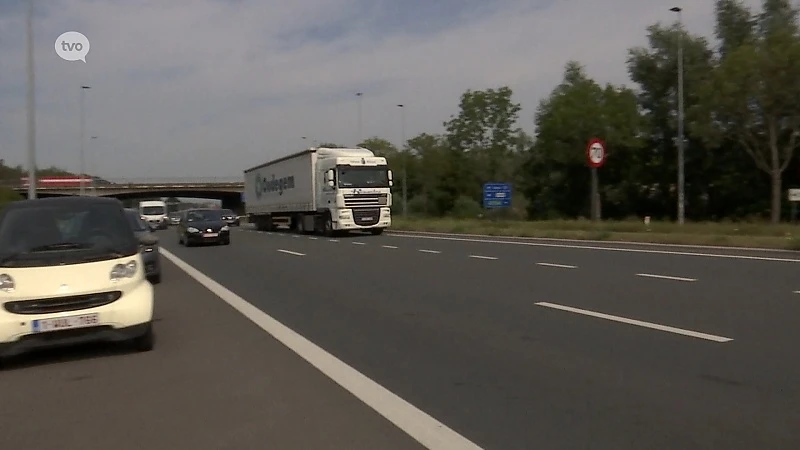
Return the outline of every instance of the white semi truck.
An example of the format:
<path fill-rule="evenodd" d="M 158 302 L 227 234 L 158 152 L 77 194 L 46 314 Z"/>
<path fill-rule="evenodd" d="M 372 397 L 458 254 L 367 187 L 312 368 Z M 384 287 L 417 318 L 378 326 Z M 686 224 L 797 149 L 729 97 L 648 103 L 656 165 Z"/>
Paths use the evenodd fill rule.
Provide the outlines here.
<path fill-rule="evenodd" d="M 349 231 L 366 230 L 376 235 L 380 234 L 391 225 L 392 185 L 392 173 L 384 157 L 375 156 L 373 152 L 365 148 L 309 148 L 309 149 L 268 162 L 244 171 L 245 187 L 244 201 L 247 218 L 259 231 L 270 231 L 282 225 L 301 233 L 317 233 L 331 235 Z"/>

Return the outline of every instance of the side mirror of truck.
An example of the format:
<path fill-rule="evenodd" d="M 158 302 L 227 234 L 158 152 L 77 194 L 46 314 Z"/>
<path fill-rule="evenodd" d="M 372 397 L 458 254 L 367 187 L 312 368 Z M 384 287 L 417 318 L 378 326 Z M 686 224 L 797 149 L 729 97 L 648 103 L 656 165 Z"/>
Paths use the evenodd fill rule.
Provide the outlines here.
<path fill-rule="evenodd" d="M 393 174 L 392 170 L 387 170 L 388 185 L 391 187 L 392 185 L 393 187 Z"/>
<path fill-rule="evenodd" d="M 325 178 L 326 182 L 329 187 L 334 187 L 335 185 L 335 171 L 334 169 L 330 169 L 325 172 Z"/>
<path fill-rule="evenodd" d="M 331 187 L 335 187 L 335 183 L 334 180 L 328 180 L 327 183 L 328 186 Z"/>

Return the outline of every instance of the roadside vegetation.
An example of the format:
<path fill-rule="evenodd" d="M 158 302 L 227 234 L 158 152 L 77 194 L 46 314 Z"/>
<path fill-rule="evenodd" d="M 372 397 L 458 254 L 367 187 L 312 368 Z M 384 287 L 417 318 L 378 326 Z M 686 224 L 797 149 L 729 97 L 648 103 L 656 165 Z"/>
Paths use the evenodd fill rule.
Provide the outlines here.
<path fill-rule="evenodd" d="M 678 24 L 653 24 L 646 30 L 648 46 L 627 49 L 627 70 L 632 82 L 630 86 L 603 85 L 593 80 L 578 60 L 566 63 L 561 83 L 537 107 L 534 122 L 536 135 L 528 135 L 518 127 L 520 107 L 508 86 L 466 91 L 461 97 L 458 113 L 448 118 L 440 135 L 420 134 L 398 146 L 380 136 L 367 139 L 361 144 L 387 157 L 394 172 L 394 229 L 490 234 L 788 248 L 797 248 L 793 212 L 786 193 L 789 188 L 800 188 L 800 162 L 793 156 L 800 140 L 800 36 L 797 11 L 788 0 L 764 0 L 759 11 L 750 10 L 740 0 L 716 0 L 716 27 L 703 35 L 694 35 Z M 683 42 L 685 92 L 685 184 L 687 225 L 677 226 L 677 76 L 679 40 Z M 581 218 L 590 217 L 590 172 L 586 160 L 586 145 L 591 138 L 600 138 L 606 143 L 607 162 L 599 171 L 602 220 L 596 223 Z M 506 182 L 513 184 L 513 204 L 509 210 L 491 211 L 481 208 L 483 183 Z M 402 181 L 404 172 L 407 178 L 407 220 L 403 220 Z M 643 225 L 645 216 L 652 219 L 650 226 Z"/>

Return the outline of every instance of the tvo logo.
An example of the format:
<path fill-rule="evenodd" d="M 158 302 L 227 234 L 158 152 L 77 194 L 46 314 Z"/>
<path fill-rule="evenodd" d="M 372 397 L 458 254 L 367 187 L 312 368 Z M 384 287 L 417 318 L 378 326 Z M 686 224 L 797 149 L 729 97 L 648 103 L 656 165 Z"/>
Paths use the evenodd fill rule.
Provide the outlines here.
<path fill-rule="evenodd" d="M 295 188 L 295 181 L 293 176 L 289 176 L 280 178 L 276 178 L 274 174 L 269 179 L 257 174 L 255 181 L 255 196 L 260 199 L 266 193 L 276 192 L 281 195 L 287 190 Z"/>

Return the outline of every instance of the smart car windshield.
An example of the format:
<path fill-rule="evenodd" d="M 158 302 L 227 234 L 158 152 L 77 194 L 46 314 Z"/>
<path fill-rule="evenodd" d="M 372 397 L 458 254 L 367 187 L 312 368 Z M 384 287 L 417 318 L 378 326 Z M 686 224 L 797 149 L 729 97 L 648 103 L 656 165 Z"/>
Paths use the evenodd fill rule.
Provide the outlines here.
<path fill-rule="evenodd" d="M 133 210 L 126 210 L 126 215 L 132 228 L 136 232 L 141 232 L 148 231 L 146 224 L 142 221 L 140 216 L 137 211 Z"/>
<path fill-rule="evenodd" d="M 39 204 L 5 209 L 0 216 L 0 266 L 11 267 L 28 267 L 73 264 L 119 258 L 136 254 L 138 250 L 138 242 L 121 207 L 113 203 L 82 201 L 65 201 Z"/>
<path fill-rule="evenodd" d="M 222 221 L 222 212 L 219 210 L 194 210 L 187 212 L 187 222 L 201 222 Z"/>

